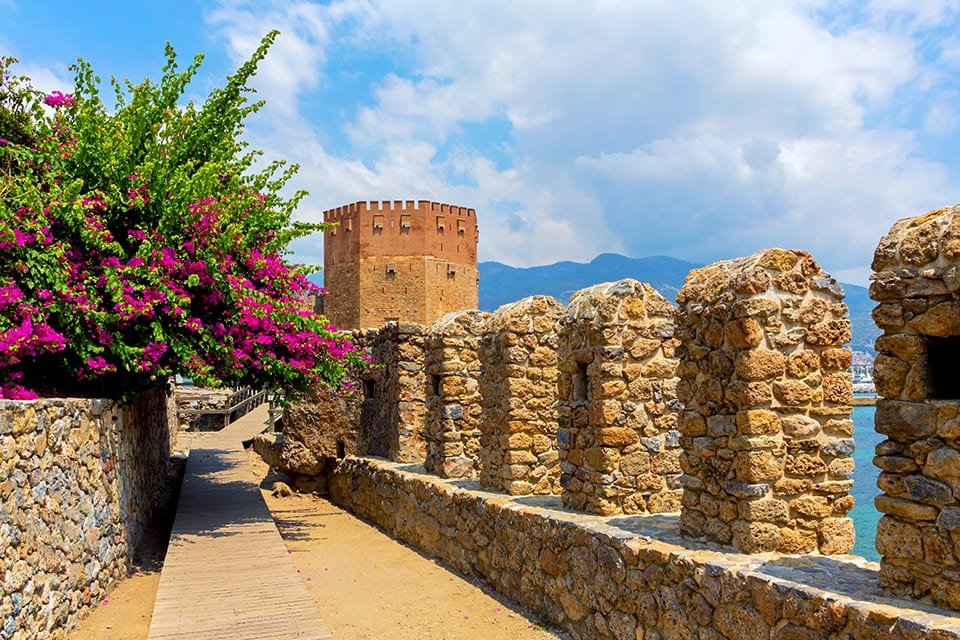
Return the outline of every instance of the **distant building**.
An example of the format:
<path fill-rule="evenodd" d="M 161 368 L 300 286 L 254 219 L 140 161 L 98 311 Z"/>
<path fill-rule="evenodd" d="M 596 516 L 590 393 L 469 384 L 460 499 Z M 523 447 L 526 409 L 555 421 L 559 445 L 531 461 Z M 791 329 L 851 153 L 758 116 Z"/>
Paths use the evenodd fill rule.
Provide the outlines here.
<path fill-rule="evenodd" d="M 417 202 L 409 201 L 357 202 L 325 211 L 323 221 L 340 223 L 324 234 L 324 285 L 327 291 L 323 301 L 323 309 L 328 319 L 339 328 L 346 329 L 377 327 L 390 320 L 431 324 L 450 311 L 478 308 L 478 284 L 477 253 L 478 231 L 475 209 L 421 200 Z"/>
<path fill-rule="evenodd" d="M 873 378 L 874 358 L 869 354 L 864 352 L 854 351 L 852 355 L 851 372 L 854 383 L 873 383 Z"/>

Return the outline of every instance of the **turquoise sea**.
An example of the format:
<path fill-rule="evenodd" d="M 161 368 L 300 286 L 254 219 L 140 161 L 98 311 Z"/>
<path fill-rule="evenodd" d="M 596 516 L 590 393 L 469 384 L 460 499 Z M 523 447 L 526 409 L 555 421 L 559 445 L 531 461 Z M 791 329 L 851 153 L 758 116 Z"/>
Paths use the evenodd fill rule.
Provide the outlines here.
<path fill-rule="evenodd" d="M 870 560 L 879 561 L 879 556 L 875 548 L 875 538 L 876 528 L 880 515 L 874 507 L 874 498 L 878 493 L 876 482 L 879 471 L 872 463 L 876 444 L 884 437 L 874 431 L 874 419 L 875 407 L 854 407 L 854 436 L 856 449 L 853 455 L 856 466 L 852 493 L 856 500 L 856 504 L 850 514 L 854 521 L 856 532 L 856 543 L 852 553 L 863 556 Z"/>

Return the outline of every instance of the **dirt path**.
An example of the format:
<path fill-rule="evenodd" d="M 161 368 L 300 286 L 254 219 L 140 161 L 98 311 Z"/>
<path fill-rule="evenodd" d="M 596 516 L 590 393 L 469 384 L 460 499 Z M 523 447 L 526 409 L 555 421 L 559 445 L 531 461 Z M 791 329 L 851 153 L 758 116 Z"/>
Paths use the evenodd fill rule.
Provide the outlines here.
<path fill-rule="evenodd" d="M 321 498 L 295 495 L 287 498 L 274 498 L 267 493 L 267 499 L 296 565 L 318 603 L 322 615 L 336 639 L 353 640 L 383 639 L 400 640 L 439 640 L 544 639 L 562 637 L 544 629 L 538 621 L 527 617 L 511 603 L 501 598 L 492 588 L 471 582 Z"/>
<path fill-rule="evenodd" d="M 337 640 L 515 640 L 565 639 L 569 636 L 548 629 L 487 586 L 472 582 L 320 497 L 296 494 L 285 499 L 271 496 L 272 478 L 267 478 L 262 485 L 264 496 L 297 567 L 318 604 L 323 618 Z M 257 459 L 261 472 L 265 474 L 265 466 Z"/>
<path fill-rule="evenodd" d="M 336 640 L 530 640 L 567 639 L 564 633 L 548 630 L 486 585 L 472 582 L 317 496 L 296 494 L 286 498 L 275 498 L 270 494 L 273 478 L 264 479 L 262 489 L 292 558 Z M 146 640 L 166 542 L 164 538 L 160 553 L 144 559 L 148 564 L 120 583 L 71 636 L 68 640 Z M 264 478 L 269 470 L 259 457 L 251 453 L 251 461 L 258 478 Z"/>

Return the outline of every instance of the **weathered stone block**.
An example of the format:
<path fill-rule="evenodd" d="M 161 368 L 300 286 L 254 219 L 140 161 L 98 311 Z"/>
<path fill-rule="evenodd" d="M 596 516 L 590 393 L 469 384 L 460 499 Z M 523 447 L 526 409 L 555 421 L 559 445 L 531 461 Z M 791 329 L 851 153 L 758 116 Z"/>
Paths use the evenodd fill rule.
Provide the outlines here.
<path fill-rule="evenodd" d="M 839 285 L 804 252 L 771 249 L 749 257 L 718 263 L 693 271 L 678 296 L 677 334 L 681 339 L 679 371 L 686 410 L 677 420 L 685 453 L 681 460 L 685 474 L 682 513 L 688 522 L 703 522 L 697 529 L 718 542 L 725 537 L 745 551 L 775 550 L 782 542 L 786 548 L 840 553 L 848 549 L 847 525 L 833 521 L 849 509 L 850 453 L 852 382 L 848 371 L 850 352 L 842 346 L 849 338 L 850 325 Z M 803 496 L 820 496 L 819 507 L 773 513 L 766 508 Z M 781 534 L 781 525 L 786 532 L 795 526 L 803 527 L 804 534 Z M 723 514 L 713 503 L 733 506 Z"/>
<path fill-rule="evenodd" d="M 559 493 L 560 467 L 557 456 L 547 455 L 549 450 L 555 450 L 559 425 L 559 415 L 557 406 L 556 327 L 564 308 L 549 296 L 533 296 L 502 307 L 485 321 L 477 353 L 483 365 L 479 371 L 478 387 L 483 409 L 479 416 L 480 446 L 479 451 L 480 483 L 485 486 L 504 490 L 514 495 L 521 493 Z M 511 464 L 503 454 L 503 443 L 509 440 L 517 444 L 529 442 L 526 456 L 523 448 L 513 449 L 509 459 L 530 460 L 529 464 Z M 530 438 L 512 440 L 517 434 L 526 434 Z M 542 446 L 545 441 L 550 449 Z"/>
<path fill-rule="evenodd" d="M 561 367 L 558 381 L 560 413 L 571 416 L 570 435 L 576 439 L 559 448 L 565 472 L 576 476 L 577 482 L 566 482 L 563 500 L 567 505 L 600 513 L 633 513 L 675 508 L 678 502 L 671 487 L 680 471 L 678 430 L 694 436 L 706 428 L 702 419 L 692 415 L 677 419 L 682 406 L 677 400 L 679 390 L 672 306 L 647 285 L 631 280 L 597 285 L 573 294 L 561 324 L 558 339 Z M 693 377 L 697 374 L 689 370 L 679 374 Z"/>

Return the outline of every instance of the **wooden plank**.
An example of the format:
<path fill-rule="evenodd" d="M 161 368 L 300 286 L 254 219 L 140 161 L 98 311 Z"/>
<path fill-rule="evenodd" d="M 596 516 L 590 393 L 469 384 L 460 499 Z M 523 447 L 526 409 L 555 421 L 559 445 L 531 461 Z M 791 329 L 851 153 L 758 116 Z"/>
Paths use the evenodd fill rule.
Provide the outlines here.
<path fill-rule="evenodd" d="M 264 404 L 220 431 L 205 438 L 201 446 L 190 452 L 171 538 L 161 575 L 148 640 L 324 640 L 332 637 L 294 566 L 271 515 L 264 502 L 241 445 L 267 428 L 268 410 Z"/>

